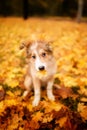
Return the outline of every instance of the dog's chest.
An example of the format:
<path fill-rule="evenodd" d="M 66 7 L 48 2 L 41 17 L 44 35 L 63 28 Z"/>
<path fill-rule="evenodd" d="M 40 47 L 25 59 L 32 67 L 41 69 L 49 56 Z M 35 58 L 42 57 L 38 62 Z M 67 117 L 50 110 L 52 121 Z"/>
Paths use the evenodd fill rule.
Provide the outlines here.
<path fill-rule="evenodd" d="M 40 80 L 41 82 L 41 86 L 43 87 L 47 86 L 47 82 L 48 82 L 45 78 L 44 80 Z"/>

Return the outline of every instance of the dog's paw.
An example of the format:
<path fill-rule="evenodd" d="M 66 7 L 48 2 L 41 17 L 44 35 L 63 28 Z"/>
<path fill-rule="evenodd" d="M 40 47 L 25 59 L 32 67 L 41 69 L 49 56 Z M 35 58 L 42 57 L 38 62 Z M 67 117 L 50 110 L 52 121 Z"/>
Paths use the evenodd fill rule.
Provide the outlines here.
<path fill-rule="evenodd" d="M 25 90 L 27 91 L 24 91 L 23 96 L 24 98 L 28 95 L 29 91 Z"/>
<path fill-rule="evenodd" d="M 48 100 L 55 101 L 55 99 L 54 95 L 50 95 L 48 98 L 50 99 Z"/>
<path fill-rule="evenodd" d="M 32 105 L 35 106 L 33 107 L 38 106 L 39 102 L 39 100 L 35 99 L 34 100 L 32 103 Z"/>

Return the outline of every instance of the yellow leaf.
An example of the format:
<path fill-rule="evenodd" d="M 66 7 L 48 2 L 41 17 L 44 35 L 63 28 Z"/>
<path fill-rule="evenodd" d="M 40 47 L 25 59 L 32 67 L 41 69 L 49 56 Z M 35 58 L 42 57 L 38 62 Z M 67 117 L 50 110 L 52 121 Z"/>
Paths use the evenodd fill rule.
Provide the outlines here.
<path fill-rule="evenodd" d="M 17 105 L 18 103 L 16 99 L 5 99 L 4 103 L 5 103 L 6 106 Z"/>
<path fill-rule="evenodd" d="M 34 113 L 32 120 L 35 121 L 33 120 L 37 121 L 41 121 L 42 120 L 43 112 L 42 114 L 39 110 L 35 115 Z"/>
<path fill-rule="evenodd" d="M 84 105 L 84 103 L 79 103 L 78 106 L 78 111 L 82 117 L 86 120 L 87 120 L 87 106 Z"/>
<path fill-rule="evenodd" d="M 1 113 L 2 111 L 3 113 L 5 106 L 4 101 L 1 101 L 0 104 L 0 115 Z"/>
<path fill-rule="evenodd" d="M 54 111 L 59 111 L 63 106 L 61 103 L 51 102 L 51 104 L 50 108 L 56 110 Z"/>
<path fill-rule="evenodd" d="M 18 86 L 19 85 L 19 81 L 16 79 L 17 80 L 8 78 L 5 80 L 5 83 L 9 86 L 13 88 Z"/>
<path fill-rule="evenodd" d="M 45 113 L 48 113 L 52 111 L 53 110 L 58 111 L 64 106 L 62 104 L 57 102 L 58 103 L 51 101 L 52 102 L 48 102 L 44 101 L 43 104 L 43 105 L 46 109 L 45 108 Z"/>
<path fill-rule="evenodd" d="M 19 126 L 19 130 L 24 130 L 24 128 L 20 127 Z"/>
<path fill-rule="evenodd" d="M 30 111 L 34 110 L 33 109 L 33 108 L 32 104 L 28 104 L 27 107 L 29 110 Z"/>
<path fill-rule="evenodd" d="M 37 77 L 42 78 L 42 77 L 47 75 L 47 71 L 43 70 L 44 71 L 38 71 L 37 73 Z"/>
<path fill-rule="evenodd" d="M 59 126 L 62 127 L 63 127 L 64 123 L 67 121 L 67 117 L 63 117 L 56 121 L 57 125 L 59 122 Z"/>
<path fill-rule="evenodd" d="M 10 91 L 5 92 L 10 96 L 12 97 L 16 96 Z"/>
<path fill-rule="evenodd" d="M 3 88 L 0 84 L 0 90 L 4 89 Z"/>
<path fill-rule="evenodd" d="M 44 123 L 51 122 L 52 118 L 53 120 L 53 115 L 51 114 L 46 114 L 42 121 Z"/>

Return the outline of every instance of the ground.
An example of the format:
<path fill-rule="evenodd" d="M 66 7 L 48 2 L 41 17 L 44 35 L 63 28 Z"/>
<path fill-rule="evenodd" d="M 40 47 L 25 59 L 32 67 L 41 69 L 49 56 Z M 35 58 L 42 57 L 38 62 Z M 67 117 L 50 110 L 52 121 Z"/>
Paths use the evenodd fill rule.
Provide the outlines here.
<path fill-rule="evenodd" d="M 77 23 L 74 19 L 74 21 L 68 18 L 67 19 L 59 18 L 30 18 L 25 21 L 21 18 L 11 18 L 0 18 L 0 130 L 31 130 L 46 130 L 44 129 L 51 130 L 87 130 L 87 71 L 87 23 Z M 19 49 L 21 42 L 28 40 L 32 40 L 32 39 L 36 40 L 41 40 L 50 41 L 58 67 L 57 72 L 55 76 L 54 89 L 53 91 L 56 99 L 54 102 L 49 101 L 46 95 L 46 91 L 42 89 L 42 98 L 39 105 L 37 107 L 33 107 L 31 103 L 33 99 L 33 91 L 29 94 L 26 100 L 22 100 L 22 96 L 24 89 L 24 84 L 23 86 L 24 77 L 26 69 L 26 55 L 24 50 Z"/>

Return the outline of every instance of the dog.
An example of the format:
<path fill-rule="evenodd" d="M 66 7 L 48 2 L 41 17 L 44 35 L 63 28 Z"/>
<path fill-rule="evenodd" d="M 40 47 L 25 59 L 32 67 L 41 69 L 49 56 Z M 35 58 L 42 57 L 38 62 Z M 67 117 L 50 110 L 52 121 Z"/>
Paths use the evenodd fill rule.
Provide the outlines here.
<path fill-rule="evenodd" d="M 26 42 L 22 43 L 22 44 L 20 48 L 21 49 L 25 48 L 26 50 L 27 57 L 28 61 L 28 66 L 27 71 L 24 82 L 25 89 L 26 89 L 23 94 L 23 97 L 26 97 L 30 91 L 31 89 L 32 84 L 34 88 L 34 98 L 33 103 L 32 101 L 33 106 L 37 106 L 39 104 L 41 96 L 41 86 L 47 86 L 47 93 L 48 99 L 54 101 L 55 99 L 54 95 L 53 94 L 53 87 L 54 79 L 54 75 L 56 72 L 57 68 L 55 58 L 54 58 L 51 46 L 50 47 L 49 42 L 41 41 L 34 41 L 30 42 Z"/>

